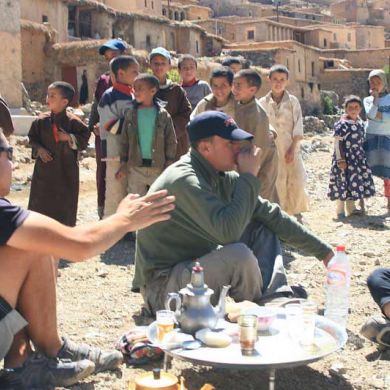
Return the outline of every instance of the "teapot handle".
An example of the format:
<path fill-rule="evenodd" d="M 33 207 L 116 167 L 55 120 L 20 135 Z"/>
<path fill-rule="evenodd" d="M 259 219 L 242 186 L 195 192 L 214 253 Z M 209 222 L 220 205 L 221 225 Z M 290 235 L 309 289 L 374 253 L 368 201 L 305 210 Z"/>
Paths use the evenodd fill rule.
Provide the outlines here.
<path fill-rule="evenodd" d="M 182 303 L 182 301 L 180 295 L 177 293 L 171 292 L 170 294 L 169 292 L 165 301 L 165 309 L 168 310 L 172 310 L 171 307 L 171 302 L 174 301 L 175 301 L 175 313 L 179 315 Z"/>

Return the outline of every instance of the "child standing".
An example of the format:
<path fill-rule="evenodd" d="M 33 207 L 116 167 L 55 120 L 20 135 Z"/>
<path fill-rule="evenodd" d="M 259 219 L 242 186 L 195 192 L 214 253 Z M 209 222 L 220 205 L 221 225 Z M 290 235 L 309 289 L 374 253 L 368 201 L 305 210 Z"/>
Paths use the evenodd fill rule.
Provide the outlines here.
<path fill-rule="evenodd" d="M 120 181 L 127 177 L 127 192 L 144 195 L 154 181 L 166 167 L 175 161 L 177 142 L 172 120 L 168 112 L 160 106 L 156 94 L 159 89 L 159 81 L 155 76 L 148 74 L 141 74 L 136 79 L 134 85 L 135 101 L 126 113 L 121 139 L 121 165 L 116 175 L 116 179 Z"/>
<path fill-rule="evenodd" d="M 275 139 L 278 154 L 279 162 L 276 186 L 279 198 L 279 202 L 282 209 L 291 215 L 295 215 L 299 222 L 303 222 L 301 213 L 308 210 L 309 200 L 305 189 L 307 177 L 300 151 L 300 143 L 303 138 L 303 123 L 301 107 L 297 98 L 289 93 L 286 89 L 289 77 L 289 71 L 284 65 L 276 65 L 270 68 L 269 79 L 271 90 L 266 96 L 262 97 L 259 101 L 266 111 L 271 124 L 277 132 L 279 136 Z"/>
<path fill-rule="evenodd" d="M 113 86 L 105 91 L 99 103 L 98 109 L 100 120 L 100 135 L 102 146 L 102 160 L 106 162 L 105 189 L 105 195 L 104 216 L 105 218 L 115 213 L 120 202 L 126 195 L 127 186 L 125 180 L 119 182 L 115 179 L 115 175 L 120 166 L 120 158 L 121 132 L 126 110 L 131 106 L 133 99 L 133 83 L 139 72 L 139 65 L 135 58 L 131 56 L 118 56 L 111 60 L 110 65 L 113 81 Z"/>
<path fill-rule="evenodd" d="M 190 102 L 193 110 L 199 102 L 201 100 L 206 96 L 210 94 L 211 90 L 209 84 L 205 81 L 197 79 L 197 60 L 191 55 L 184 55 L 179 58 L 178 64 L 178 68 L 182 82 L 182 87 L 185 91 L 188 99 Z"/>
<path fill-rule="evenodd" d="M 274 139 L 276 136 L 276 132 L 270 128 L 269 121 L 266 112 L 258 102 L 255 96 L 261 86 L 261 77 L 255 70 L 249 69 L 244 69 L 235 74 L 233 84 L 233 93 L 237 103 L 234 117 L 239 127 L 254 135 L 254 144 L 262 149 L 262 159 L 258 176 L 261 183 L 260 196 L 272 202 L 278 202 L 278 198 L 276 186 L 276 181 L 278 169 L 278 158 Z"/>
<path fill-rule="evenodd" d="M 365 153 L 363 149 L 364 135 L 364 126 L 362 121 L 359 116 L 362 109 L 362 103 L 359 97 L 351 95 L 346 98 L 344 105 L 345 109 L 345 113 L 335 125 L 334 138 L 335 136 L 334 146 L 335 150 L 333 155 L 328 193 L 329 199 L 337 201 L 337 214 L 338 218 L 342 218 L 346 216 L 345 211 L 350 215 L 361 214 L 364 209 L 363 199 L 374 195 L 375 191 L 371 170 L 367 165 Z M 355 205 L 355 201 L 361 199 L 362 210 L 358 210 Z"/>
<path fill-rule="evenodd" d="M 211 110 L 223 112 L 234 118 L 235 110 L 235 101 L 232 92 L 232 86 L 234 74 L 228 67 L 221 67 L 213 70 L 210 77 L 211 94 L 203 98 L 196 106 L 191 115 L 191 119 L 202 112 Z"/>
<path fill-rule="evenodd" d="M 390 94 L 387 87 L 387 76 L 383 70 L 378 69 L 370 72 L 369 76 L 370 92 L 371 96 L 364 98 L 364 107 L 367 115 L 366 138 L 365 147 L 367 154 L 368 163 L 371 168 L 374 175 L 383 179 L 384 183 L 384 194 L 387 199 L 387 209 L 390 214 Z"/>
<path fill-rule="evenodd" d="M 76 222 L 79 190 L 79 176 L 78 151 L 84 150 L 87 146 L 90 133 L 86 125 L 76 116 L 67 112 L 66 108 L 73 99 L 75 91 L 71 85 L 65 82 L 58 81 L 51 84 L 48 88 L 46 102 L 51 112 L 42 114 L 33 122 L 28 135 L 33 155 L 36 160 L 33 173 L 28 208 L 34 211 L 41 213 L 69 226 L 74 226 Z"/>
<path fill-rule="evenodd" d="M 168 50 L 162 47 L 159 47 L 152 50 L 149 56 L 150 66 L 154 76 L 159 80 L 160 87 L 156 95 L 157 98 L 166 103 L 165 109 L 167 110 L 171 117 L 174 125 L 177 139 L 177 146 L 176 159 L 179 159 L 183 154 L 187 153 L 189 146 L 188 135 L 186 130 L 186 126 L 189 121 L 191 112 L 191 105 L 187 98 L 185 91 L 180 85 L 168 79 L 167 75 L 171 66 L 171 56 Z"/>

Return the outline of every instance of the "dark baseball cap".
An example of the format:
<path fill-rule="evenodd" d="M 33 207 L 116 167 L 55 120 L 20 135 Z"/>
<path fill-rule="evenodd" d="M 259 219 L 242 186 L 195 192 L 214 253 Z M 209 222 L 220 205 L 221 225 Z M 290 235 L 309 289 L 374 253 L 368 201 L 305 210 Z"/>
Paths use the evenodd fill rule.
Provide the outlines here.
<path fill-rule="evenodd" d="M 194 117 L 187 125 L 187 129 L 191 143 L 207 138 L 211 137 L 216 135 L 224 139 L 240 141 L 249 140 L 253 139 L 253 135 L 239 128 L 233 118 L 223 112 L 215 111 L 206 111 Z"/>
<path fill-rule="evenodd" d="M 127 43 L 124 41 L 120 39 L 111 39 L 104 43 L 99 49 L 99 53 L 100 55 L 104 55 L 104 54 L 107 49 L 111 49 L 117 51 L 125 51 L 127 48 Z"/>

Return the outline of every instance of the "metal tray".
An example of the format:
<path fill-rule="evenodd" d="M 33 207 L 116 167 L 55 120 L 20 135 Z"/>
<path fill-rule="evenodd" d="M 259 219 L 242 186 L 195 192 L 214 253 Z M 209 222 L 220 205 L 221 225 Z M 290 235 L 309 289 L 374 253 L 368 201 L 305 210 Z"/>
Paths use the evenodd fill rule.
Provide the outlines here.
<path fill-rule="evenodd" d="M 347 340 L 347 335 L 344 329 L 332 321 L 320 316 L 316 316 L 316 324 L 314 345 L 305 348 L 289 337 L 286 327 L 286 321 L 284 315 L 279 313 L 270 331 L 266 334 L 260 332 L 255 348 L 255 353 L 251 356 L 243 356 L 240 349 L 240 345 L 236 336 L 232 344 L 225 348 L 212 348 L 204 346 L 196 350 L 185 350 L 180 347 L 175 349 L 159 345 L 169 356 L 191 362 L 195 364 L 219 367 L 250 369 L 269 368 L 285 368 L 308 364 L 321 359 L 343 347 Z M 238 325 L 223 321 L 218 322 L 218 328 L 226 329 L 229 334 L 238 334 Z M 157 345 L 157 326 L 153 322 L 148 328 L 148 339 Z"/>

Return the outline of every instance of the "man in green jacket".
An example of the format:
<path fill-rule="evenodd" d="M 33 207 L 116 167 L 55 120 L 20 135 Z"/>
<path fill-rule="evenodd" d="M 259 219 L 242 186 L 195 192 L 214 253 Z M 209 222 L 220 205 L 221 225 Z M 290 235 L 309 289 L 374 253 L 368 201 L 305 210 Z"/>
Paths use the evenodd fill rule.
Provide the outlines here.
<path fill-rule="evenodd" d="M 163 188 L 176 197 L 176 207 L 170 220 L 144 229 L 137 234 L 135 275 L 132 290 L 141 292 L 147 309 L 153 313 L 163 307 L 168 292 L 176 292 L 190 281 L 191 268 L 196 259 L 204 267 L 205 281 L 215 292 L 211 302 L 216 303 L 223 285 L 231 284 L 230 295 L 235 301 L 247 300 L 257 302 L 276 294 L 287 294 L 292 292 L 288 285 L 281 254 L 280 240 L 321 260 L 326 264 L 333 255 L 332 248 L 282 211 L 279 206 L 258 197 L 260 183 L 256 176 L 260 168 L 261 150 L 254 145 L 250 151 L 241 149 L 243 141 L 251 140 L 253 136 L 238 127 L 232 118 L 222 112 L 207 111 L 192 119 L 187 127 L 191 144 L 190 152 L 166 169 L 151 187 L 150 191 L 156 191 Z"/>

